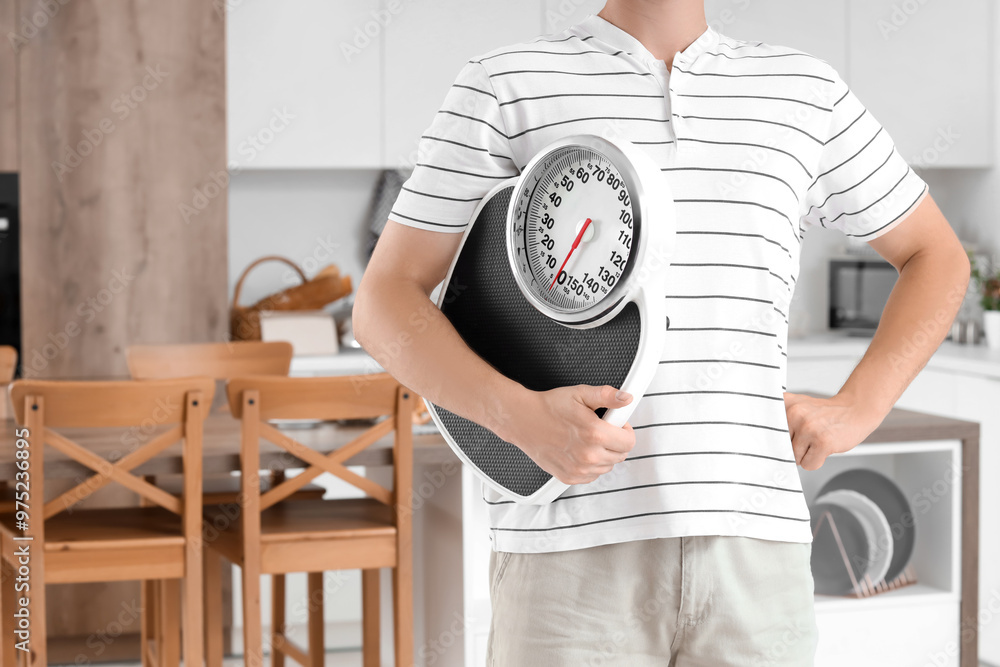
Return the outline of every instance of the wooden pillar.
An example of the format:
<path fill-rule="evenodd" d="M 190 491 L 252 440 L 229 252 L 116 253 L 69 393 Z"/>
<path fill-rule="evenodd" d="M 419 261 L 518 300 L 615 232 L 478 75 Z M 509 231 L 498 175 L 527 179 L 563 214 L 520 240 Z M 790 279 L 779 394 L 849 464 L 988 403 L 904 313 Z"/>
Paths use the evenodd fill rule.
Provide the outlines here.
<path fill-rule="evenodd" d="M 138 0 L 74 0 L 69 3 L 16 0 L 19 26 L 25 19 L 37 27 L 18 47 L 22 246 L 23 369 L 27 377 L 103 377 L 127 375 L 124 349 L 132 343 L 224 340 L 227 326 L 227 242 L 225 58 L 224 3 L 189 0 L 146 2 Z M 51 10 L 43 25 L 37 13 L 44 4 Z"/>
<path fill-rule="evenodd" d="M 16 45 L 11 43 L 8 37 L 0 47 L 0 172 L 16 172 L 18 168 L 17 111 L 17 54 Z M 8 0 L 0 3 L 0 36 L 5 37 L 17 31 L 16 21 L 17 9 L 17 2 Z"/>

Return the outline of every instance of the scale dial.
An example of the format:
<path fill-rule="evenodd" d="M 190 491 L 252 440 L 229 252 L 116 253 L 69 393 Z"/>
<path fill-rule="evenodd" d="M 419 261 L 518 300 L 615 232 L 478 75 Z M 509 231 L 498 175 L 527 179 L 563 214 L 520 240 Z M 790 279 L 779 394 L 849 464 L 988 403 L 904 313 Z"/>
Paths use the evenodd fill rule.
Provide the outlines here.
<path fill-rule="evenodd" d="M 569 143 L 552 149 L 533 160 L 519 179 L 508 220 L 508 249 L 514 275 L 524 296 L 543 313 L 568 324 L 584 322 L 603 315 L 620 301 L 630 274 L 641 228 L 636 201 L 636 178 L 629 164 L 613 145 L 594 136 L 588 145 Z"/>

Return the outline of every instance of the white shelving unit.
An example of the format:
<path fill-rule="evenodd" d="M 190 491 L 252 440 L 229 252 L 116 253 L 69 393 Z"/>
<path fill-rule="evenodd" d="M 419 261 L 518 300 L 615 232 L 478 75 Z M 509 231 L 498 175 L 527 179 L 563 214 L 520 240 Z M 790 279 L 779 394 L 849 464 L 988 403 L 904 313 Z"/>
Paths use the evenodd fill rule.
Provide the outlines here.
<path fill-rule="evenodd" d="M 911 562 L 919 583 L 868 598 L 816 596 L 816 613 L 820 634 L 816 667 L 911 665 L 932 664 L 947 667 L 959 665 L 958 645 L 960 637 L 962 444 L 957 440 L 933 441 L 860 445 L 850 452 L 830 458 L 818 471 L 799 471 L 807 501 L 812 503 L 823 484 L 837 474 L 855 467 L 877 470 L 896 482 L 912 505 L 916 542 Z"/>

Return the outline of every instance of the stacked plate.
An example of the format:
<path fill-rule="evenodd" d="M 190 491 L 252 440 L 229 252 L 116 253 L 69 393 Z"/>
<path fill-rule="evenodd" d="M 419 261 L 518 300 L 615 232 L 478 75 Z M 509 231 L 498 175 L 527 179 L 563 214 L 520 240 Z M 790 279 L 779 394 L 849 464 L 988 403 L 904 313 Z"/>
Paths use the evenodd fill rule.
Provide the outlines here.
<path fill-rule="evenodd" d="M 830 479 L 821 489 L 810 509 L 814 539 L 812 547 L 812 569 L 816 593 L 830 595 L 845 595 L 860 592 L 860 587 L 872 588 L 881 581 L 890 582 L 902 573 L 912 555 L 915 539 L 913 512 L 903 492 L 891 479 L 873 470 L 859 468 L 845 471 Z"/>

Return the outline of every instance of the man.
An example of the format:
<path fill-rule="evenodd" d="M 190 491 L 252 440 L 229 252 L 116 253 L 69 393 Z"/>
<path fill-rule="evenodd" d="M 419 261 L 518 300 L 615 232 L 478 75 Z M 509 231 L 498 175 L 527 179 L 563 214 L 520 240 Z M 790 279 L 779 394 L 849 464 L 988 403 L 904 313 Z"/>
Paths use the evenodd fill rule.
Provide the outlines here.
<path fill-rule="evenodd" d="M 963 250 L 920 179 L 897 154 L 889 136 L 827 63 L 792 49 L 730 39 L 707 27 L 702 0 L 609 0 L 604 10 L 562 33 L 492 51 L 466 64 L 420 143 L 420 160 L 398 199 L 359 288 L 353 326 L 360 341 L 398 379 L 438 405 L 488 427 L 572 488 L 549 506 L 523 506 L 504 501 L 487 489 L 493 544 L 490 664 L 506 667 L 608 665 L 746 666 L 811 664 L 815 646 L 809 517 L 795 465 L 814 471 L 831 455 L 852 449 L 874 430 L 943 338 L 965 292 L 970 270 Z M 593 413 L 636 400 L 612 387 L 575 386 L 535 393 L 500 375 L 471 351 L 428 299 L 443 279 L 477 201 L 497 182 L 515 175 L 538 150 L 557 138 L 577 133 L 614 134 L 645 150 L 660 166 L 676 199 L 679 233 L 666 288 L 670 327 L 658 372 L 626 428 L 611 427 Z M 867 353 L 838 394 L 825 400 L 785 392 L 787 315 L 806 226 L 831 227 L 867 242 L 901 274 Z"/>

